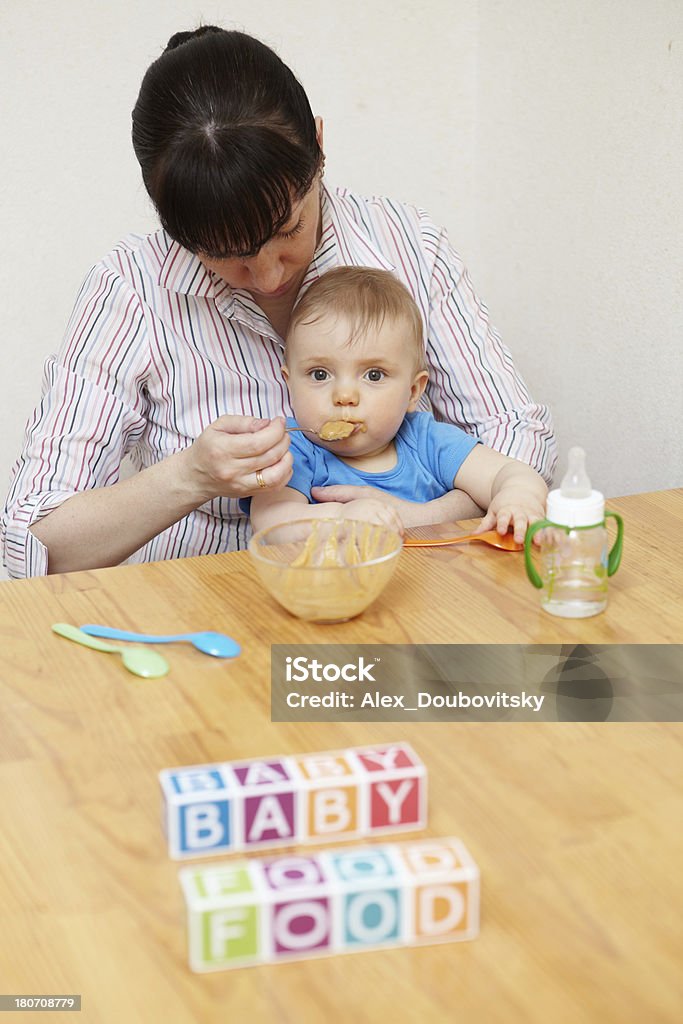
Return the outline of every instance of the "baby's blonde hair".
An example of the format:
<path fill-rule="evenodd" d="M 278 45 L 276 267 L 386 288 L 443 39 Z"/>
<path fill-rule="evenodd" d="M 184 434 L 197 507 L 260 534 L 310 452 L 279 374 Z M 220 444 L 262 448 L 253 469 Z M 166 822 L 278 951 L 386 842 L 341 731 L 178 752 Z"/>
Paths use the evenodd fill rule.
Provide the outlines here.
<path fill-rule="evenodd" d="M 415 345 L 417 366 L 421 369 L 425 368 L 423 323 L 419 309 L 407 288 L 389 271 L 363 267 L 337 267 L 325 273 L 309 287 L 293 311 L 287 335 L 288 341 L 297 326 L 303 323 L 314 323 L 326 314 L 343 315 L 351 321 L 350 343 L 371 327 L 380 329 L 385 319 L 407 321 Z"/>

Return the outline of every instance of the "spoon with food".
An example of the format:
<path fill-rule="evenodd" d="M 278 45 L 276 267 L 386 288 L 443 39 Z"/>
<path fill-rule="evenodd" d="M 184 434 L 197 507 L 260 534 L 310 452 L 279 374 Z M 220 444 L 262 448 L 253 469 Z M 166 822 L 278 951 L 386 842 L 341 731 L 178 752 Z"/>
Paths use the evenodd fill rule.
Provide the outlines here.
<path fill-rule="evenodd" d="M 336 420 L 329 420 L 324 423 L 318 431 L 312 428 L 296 427 L 286 427 L 289 432 L 300 431 L 314 434 L 324 441 L 333 441 L 345 439 L 357 431 L 364 432 L 366 428 L 365 424 L 360 421 Z"/>

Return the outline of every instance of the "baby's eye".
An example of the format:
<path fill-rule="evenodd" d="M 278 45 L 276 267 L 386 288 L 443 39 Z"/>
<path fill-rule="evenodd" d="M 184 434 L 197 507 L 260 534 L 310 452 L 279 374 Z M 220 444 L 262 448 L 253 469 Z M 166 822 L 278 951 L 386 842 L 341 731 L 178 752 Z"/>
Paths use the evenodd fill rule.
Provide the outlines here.
<path fill-rule="evenodd" d="M 322 368 L 314 368 L 309 371 L 309 375 L 314 381 L 321 382 L 329 379 L 329 375 L 328 371 Z"/>
<path fill-rule="evenodd" d="M 368 380 L 372 382 L 380 382 L 385 376 L 384 371 L 378 368 L 372 368 L 367 371 L 365 376 Z"/>

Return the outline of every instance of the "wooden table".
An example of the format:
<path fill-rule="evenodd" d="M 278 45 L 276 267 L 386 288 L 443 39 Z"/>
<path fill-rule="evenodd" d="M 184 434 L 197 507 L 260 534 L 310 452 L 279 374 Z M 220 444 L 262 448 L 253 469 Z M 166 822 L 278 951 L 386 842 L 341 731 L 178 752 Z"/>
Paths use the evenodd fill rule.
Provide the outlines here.
<path fill-rule="evenodd" d="M 245 553 L 0 583 L 0 784 L 0 986 L 5 994 L 83 993 L 83 1022 L 303 1022 L 454 1021 L 478 1024 L 608 1022 L 679 1022 L 683 1017 L 681 895 L 681 796 L 683 727 L 678 724 L 533 723 L 273 724 L 269 710 L 270 643 L 590 643 L 683 641 L 683 558 L 659 536 L 683 537 L 683 490 L 611 500 L 627 522 L 624 566 L 611 582 L 608 612 L 584 621 L 556 620 L 541 612 L 537 594 L 523 577 L 522 557 L 474 546 L 404 552 L 394 580 L 374 606 L 354 622 L 332 627 L 309 625 L 289 617 L 262 592 Z M 429 835 L 460 835 L 482 872 L 482 932 L 474 942 L 416 949 L 399 949 L 195 976 L 186 965 L 185 921 L 176 863 L 169 860 L 161 830 L 157 771 L 164 767 L 387 741 L 408 738 L 425 760 L 430 776 Z M 141 681 L 125 672 L 118 657 L 93 653 L 54 636 L 48 627 L 56 620 L 102 622 L 156 633 L 205 628 L 229 632 L 243 644 L 242 658 L 230 663 L 208 659 L 184 644 L 167 649 L 173 668 L 165 680 Z"/>

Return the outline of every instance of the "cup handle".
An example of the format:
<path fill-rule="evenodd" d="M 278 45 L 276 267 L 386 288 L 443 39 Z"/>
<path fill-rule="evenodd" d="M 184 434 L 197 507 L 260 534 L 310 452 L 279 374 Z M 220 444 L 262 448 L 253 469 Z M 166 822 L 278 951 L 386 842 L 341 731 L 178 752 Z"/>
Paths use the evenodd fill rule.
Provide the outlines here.
<path fill-rule="evenodd" d="M 613 575 L 619 567 L 621 561 L 623 549 L 623 534 L 624 530 L 623 521 L 620 515 L 610 511 L 606 511 L 605 518 L 611 517 L 616 520 L 617 528 L 617 537 L 609 553 L 608 559 L 607 572 L 608 577 Z"/>
<path fill-rule="evenodd" d="M 531 555 L 531 543 L 534 536 L 539 530 L 552 525 L 548 520 L 544 519 L 536 522 L 528 527 L 525 537 L 524 551 L 526 572 L 529 579 L 534 586 L 539 589 L 543 588 L 543 583 L 533 563 Z"/>

